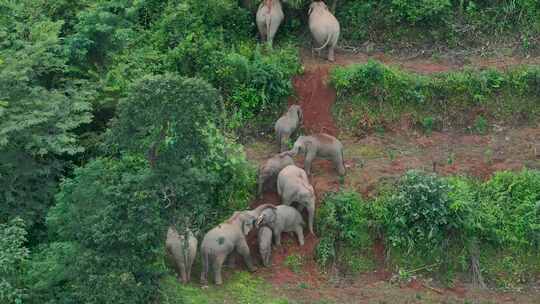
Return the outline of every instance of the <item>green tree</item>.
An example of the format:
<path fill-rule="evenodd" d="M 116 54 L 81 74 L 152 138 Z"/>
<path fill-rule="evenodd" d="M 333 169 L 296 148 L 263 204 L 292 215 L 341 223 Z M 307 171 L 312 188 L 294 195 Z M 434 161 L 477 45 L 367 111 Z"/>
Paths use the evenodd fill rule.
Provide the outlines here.
<path fill-rule="evenodd" d="M 17 304 L 22 302 L 25 292 L 21 285 L 22 283 L 23 264 L 28 260 L 29 252 L 25 245 L 26 241 L 26 233 L 24 221 L 20 218 L 16 218 L 7 223 L 0 223 L 0 302 L 8 304 Z"/>

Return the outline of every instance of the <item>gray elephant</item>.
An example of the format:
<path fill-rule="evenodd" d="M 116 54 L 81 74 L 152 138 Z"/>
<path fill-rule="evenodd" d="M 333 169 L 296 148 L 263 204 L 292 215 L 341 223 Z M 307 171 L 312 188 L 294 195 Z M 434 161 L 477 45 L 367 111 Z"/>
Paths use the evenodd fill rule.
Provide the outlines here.
<path fill-rule="evenodd" d="M 292 150 L 281 153 L 283 155 L 296 156 L 301 149 L 305 153 L 304 165 L 304 169 L 309 176 L 311 173 L 311 164 L 315 157 L 317 157 L 332 160 L 337 170 L 340 175 L 345 175 L 345 169 L 343 153 L 343 145 L 338 139 L 325 133 L 321 133 L 308 136 L 300 136 L 295 142 Z"/>
<path fill-rule="evenodd" d="M 258 238 L 259 251 L 262 258 L 263 265 L 266 267 L 270 267 L 271 265 L 272 235 L 273 234 L 272 229 L 267 226 L 260 226 L 258 229 L 258 234 L 257 238 Z"/>
<path fill-rule="evenodd" d="M 280 147 L 280 152 L 284 152 L 288 149 L 287 144 L 290 137 L 297 129 L 302 121 L 303 115 L 300 105 L 292 105 L 284 115 L 279 118 L 275 124 L 275 130 Z"/>
<path fill-rule="evenodd" d="M 306 207 L 308 214 L 308 225 L 310 233 L 314 234 L 313 229 L 313 225 L 315 210 L 315 193 L 313 188 L 309 181 L 307 176 L 304 170 L 294 165 L 290 165 L 281 170 L 278 176 L 277 185 L 278 194 L 280 195 L 283 204 L 290 206 L 293 202 L 297 202 L 300 213 Z"/>
<path fill-rule="evenodd" d="M 314 39 L 321 47 L 315 49 L 320 55 L 320 51 L 327 47 L 328 47 L 328 61 L 335 61 L 334 50 L 338 41 L 340 33 L 340 26 L 338 21 L 335 17 L 329 10 L 325 3 L 321 1 L 316 1 L 310 4 L 308 13 L 309 19 L 309 27 Z"/>
<path fill-rule="evenodd" d="M 266 41 L 271 48 L 272 46 L 274 37 L 280 25 L 284 18 L 284 14 L 282 8 L 280 0 L 263 0 L 259 6 L 256 15 L 256 23 L 260 34 L 262 39 Z"/>
<path fill-rule="evenodd" d="M 275 246 L 281 246 L 281 232 L 295 232 L 297 236 L 299 244 L 303 247 L 304 243 L 303 226 L 305 224 L 299 211 L 296 209 L 287 205 L 280 205 L 273 209 L 265 209 L 261 214 L 257 220 L 256 225 L 258 227 L 262 225 L 270 227 L 274 234 Z"/>
<path fill-rule="evenodd" d="M 262 193 L 264 185 L 269 179 L 273 179 L 275 184 L 275 180 L 277 176 L 282 169 L 288 165 L 293 165 L 294 161 L 291 156 L 278 154 L 271 158 L 266 161 L 259 169 L 258 184 L 258 189 L 257 193 L 259 197 Z"/>
<path fill-rule="evenodd" d="M 246 241 L 246 237 L 255 224 L 256 220 L 264 209 L 269 208 L 276 208 L 270 204 L 264 204 L 253 210 L 239 211 L 235 212 L 228 220 L 207 232 L 203 239 L 201 246 L 202 267 L 201 278 L 201 284 L 206 286 L 208 281 L 207 278 L 210 264 L 212 264 L 216 284 L 221 286 L 222 282 L 221 269 L 224 261 L 231 252 L 235 251 L 242 256 L 247 266 L 250 271 L 255 271 L 256 267 L 253 264 L 249 248 Z"/>
<path fill-rule="evenodd" d="M 174 266 L 179 278 L 184 284 L 191 280 L 191 269 L 196 255 L 198 242 L 190 230 L 187 231 L 188 242 L 185 241 L 185 235 L 180 235 L 174 227 L 170 226 L 168 229 L 166 239 L 166 256 L 170 264 Z"/>

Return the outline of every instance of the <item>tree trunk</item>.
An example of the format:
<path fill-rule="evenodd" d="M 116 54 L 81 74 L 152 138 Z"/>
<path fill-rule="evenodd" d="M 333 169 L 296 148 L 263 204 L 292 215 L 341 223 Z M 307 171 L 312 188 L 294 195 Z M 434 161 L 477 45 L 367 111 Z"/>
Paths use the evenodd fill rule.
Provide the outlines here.
<path fill-rule="evenodd" d="M 470 259 L 471 265 L 470 265 L 472 277 L 472 283 L 475 288 L 485 289 L 486 287 L 484 280 L 481 273 L 479 257 L 480 251 L 478 241 L 475 237 L 470 243 L 469 248 Z"/>

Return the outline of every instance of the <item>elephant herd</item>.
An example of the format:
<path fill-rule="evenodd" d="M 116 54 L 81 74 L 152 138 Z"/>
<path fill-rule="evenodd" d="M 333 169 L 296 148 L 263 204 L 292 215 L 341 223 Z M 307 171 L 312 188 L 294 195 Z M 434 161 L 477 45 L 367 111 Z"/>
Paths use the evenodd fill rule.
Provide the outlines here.
<path fill-rule="evenodd" d="M 272 239 L 275 246 L 281 246 L 281 233 L 286 232 L 292 232 L 296 234 L 300 246 L 304 246 L 304 230 L 305 222 L 301 213 L 305 208 L 307 212 L 307 226 L 309 233 L 314 234 L 313 226 L 315 211 L 315 191 L 308 178 L 311 168 L 311 162 L 317 157 L 332 160 L 339 175 L 343 176 L 345 172 L 343 156 L 343 146 L 339 140 L 332 136 L 324 133 L 314 134 L 307 136 L 298 136 L 291 150 L 286 150 L 289 139 L 302 124 L 302 109 L 297 105 L 291 105 L 288 110 L 275 124 L 275 131 L 277 136 L 280 152 L 269 159 L 259 168 L 257 194 L 261 197 L 265 183 L 270 182 L 275 183 L 282 204 L 277 206 L 270 204 L 263 204 L 254 209 L 234 212 L 232 216 L 224 222 L 207 232 L 203 239 L 200 247 L 202 264 L 201 284 L 206 287 L 208 283 L 208 273 L 210 269 L 214 274 L 214 280 L 217 285 L 222 284 L 221 268 L 228 256 L 234 251 L 243 257 L 245 263 L 250 271 L 256 271 L 245 236 L 247 236 L 252 229 L 256 228 L 260 255 L 264 266 L 271 267 Z M 191 267 L 195 258 L 198 244 L 196 239 L 189 230 L 185 235 L 180 235 L 174 228 L 170 227 L 167 234 L 166 243 L 167 259 L 173 264 L 182 282 L 190 281 Z M 304 155 L 304 169 L 296 166 L 293 157 L 302 151 Z"/>
<path fill-rule="evenodd" d="M 338 21 L 328 8 L 324 2 L 320 1 L 315 1 L 310 4 L 308 12 L 309 22 L 309 28 L 314 39 L 320 46 L 314 49 L 320 54 L 320 51 L 327 47 L 328 49 L 328 61 L 335 61 L 334 51 L 340 34 L 340 26 Z M 271 48 L 273 40 L 278 29 L 284 18 L 282 7 L 280 0 L 263 0 L 259 6 L 256 16 L 256 22 L 261 38 L 267 42 Z"/>

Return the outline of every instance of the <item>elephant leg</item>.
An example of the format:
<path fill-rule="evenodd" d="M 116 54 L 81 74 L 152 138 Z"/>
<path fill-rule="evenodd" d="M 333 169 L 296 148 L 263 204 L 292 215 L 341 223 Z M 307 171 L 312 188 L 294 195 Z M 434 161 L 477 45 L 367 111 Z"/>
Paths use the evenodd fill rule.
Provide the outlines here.
<path fill-rule="evenodd" d="M 300 246 L 302 246 L 304 245 L 304 241 L 303 228 L 301 225 L 298 225 L 295 230 L 295 232 L 297 236 Z"/>
<path fill-rule="evenodd" d="M 314 219 L 315 208 L 313 205 L 309 205 L 308 207 L 307 205 L 308 217 L 308 224 L 310 232 L 310 233 L 314 235 L 313 227 L 313 223 Z"/>
<path fill-rule="evenodd" d="M 311 165 L 316 155 L 316 152 L 312 150 L 307 152 L 305 157 L 304 164 L 304 169 L 306 173 L 308 176 L 311 175 Z"/>
<path fill-rule="evenodd" d="M 334 157 L 334 163 L 336 168 L 338 172 L 341 176 L 345 175 L 345 171 L 343 155 L 341 151 Z"/>
<path fill-rule="evenodd" d="M 274 233 L 274 241 L 276 246 L 281 246 L 281 232 L 280 230 L 276 230 Z"/>
<path fill-rule="evenodd" d="M 252 258 L 250 254 L 250 251 L 245 239 L 244 239 L 242 240 L 241 240 L 237 247 L 237 251 L 243 258 L 249 270 L 249 271 L 253 272 L 256 271 L 256 267 L 253 264 Z"/>
<path fill-rule="evenodd" d="M 262 175 L 259 176 L 258 185 L 258 189 L 257 193 L 258 197 L 261 197 L 262 195 L 263 186 L 266 179 L 266 177 Z"/>
<path fill-rule="evenodd" d="M 206 286 L 208 285 L 208 281 L 207 279 L 209 266 L 210 266 L 209 254 L 207 253 L 201 252 L 202 268 L 201 273 L 201 277 L 200 279 L 201 285 Z"/>
<path fill-rule="evenodd" d="M 280 152 L 284 152 L 288 150 L 288 143 L 290 135 L 288 134 L 282 134 L 281 138 L 280 139 Z"/>
<path fill-rule="evenodd" d="M 180 270 L 181 280 L 183 283 L 187 283 L 188 281 L 188 277 L 187 272 L 186 265 L 183 264 L 185 263 L 177 263 L 179 264 L 178 266 Z"/>
<path fill-rule="evenodd" d="M 186 266 L 187 268 L 187 280 L 188 282 L 191 281 L 191 275 L 192 261 L 190 261 L 190 263 Z"/>
<path fill-rule="evenodd" d="M 334 46 L 330 46 L 328 52 L 328 60 L 332 62 L 336 61 L 335 60 L 334 50 Z"/>
<path fill-rule="evenodd" d="M 217 255 L 214 260 L 213 263 L 213 268 L 215 279 L 215 284 L 217 285 L 221 285 L 223 284 L 221 271 L 223 263 L 226 257 L 225 255 Z"/>

